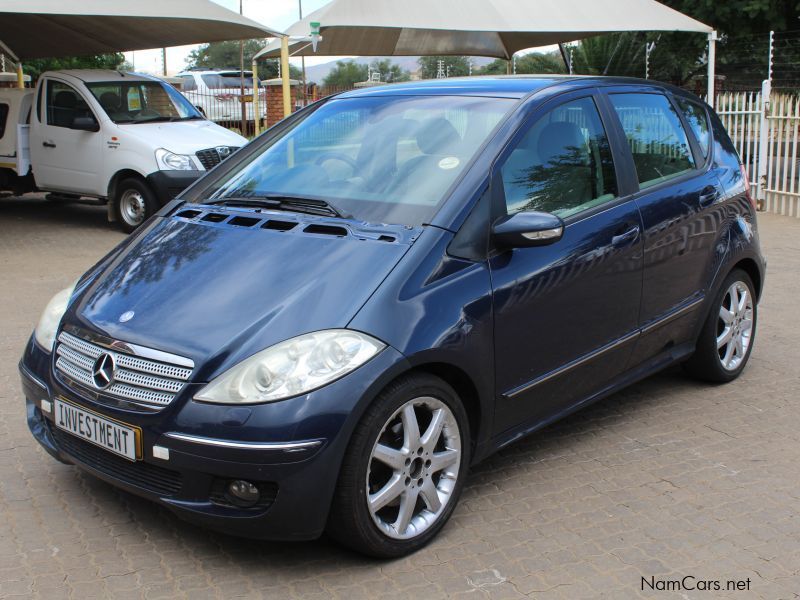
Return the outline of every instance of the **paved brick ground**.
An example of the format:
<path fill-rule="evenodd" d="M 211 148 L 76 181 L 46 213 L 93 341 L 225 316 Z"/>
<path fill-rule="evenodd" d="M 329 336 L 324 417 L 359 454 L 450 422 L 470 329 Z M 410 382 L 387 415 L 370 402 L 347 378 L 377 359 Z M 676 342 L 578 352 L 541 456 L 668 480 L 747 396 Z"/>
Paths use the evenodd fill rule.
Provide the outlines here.
<path fill-rule="evenodd" d="M 190 527 L 156 506 L 126 494 L 49 458 L 32 440 L 25 425 L 16 367 L 23 346 L 48 297 L 67 284 L 124 237 L 105 223 L 103 207 L 79 205 L 51 205 L 41 200 L 0 199 L 0 597 L 87 598 L 259 597 L 278 598 L 368 597 L 565 598 L 797 598 L 800 588 L 800 389 L 797 306 L 800 295 L 800 228 L 793 218 L 761 215 L 761 234 L 770 263 L 756 347 L 747 371 L 735 385 L 714 388 L 687 381 L 678 370 L 654 377 L 498 454 L 475 470 L 453 520 L 434 544 L 410 558 L 391 562 L 368 561 L 325 541 L 301 544 L 273 544 L 239 540 Z M 641 576 L 665 580 L 687 576 L 712 580 L 750 579 L 750 592 L 674 592 L 642 590 Z"/>

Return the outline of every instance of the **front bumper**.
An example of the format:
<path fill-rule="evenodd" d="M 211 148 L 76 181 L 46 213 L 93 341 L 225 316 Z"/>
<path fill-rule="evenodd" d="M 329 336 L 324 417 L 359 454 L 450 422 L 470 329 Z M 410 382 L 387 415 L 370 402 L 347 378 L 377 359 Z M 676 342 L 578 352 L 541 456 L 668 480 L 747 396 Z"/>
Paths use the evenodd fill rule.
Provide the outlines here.
<path fill-rule="evenodd" d="M 204 175 L 207 171 L 198 170 L 184 171 L 164 171 L 162 170 L 149 174 L 146 179 L 148 184 L 155 193 L 158 200 L 161 205 L 166 204 L 177 196 L 198 179 Z"/>
<path fill-rule="evenodd" d="M 310 394 L 284 401 L 245 407 L 225 407 L 191 401 L 192 388 L 179 395 L 169 407 L 158 413 L 139 413 L 103 405 L 78 395 L 60 381 L 51 368 L 51 357 L 31 341 L 19 365 L 29 428 L 43 448 L 61 462 L 70 463 L 114 485 L 164 505 L 184 520 L 234 535 L 264 539 L 300 540 L 317 538 L 324 529 L 342 458 L 353 430 L 365 407 L 387 382 L 407 367 L 404 358 L 390 347 L 357 370 L 342 379 Z M 143 459 L 133 463 L 55 427 L 52 406 L 56 397 L 142 429 Z M 252 508 L 236 508 L 223 493 L 229 481 L 240 478 L 255 483 L 261 492 L 261 500 Z M 168 460 L 156 457 L 164 455 L 163 448 L 168 450 Z"/>

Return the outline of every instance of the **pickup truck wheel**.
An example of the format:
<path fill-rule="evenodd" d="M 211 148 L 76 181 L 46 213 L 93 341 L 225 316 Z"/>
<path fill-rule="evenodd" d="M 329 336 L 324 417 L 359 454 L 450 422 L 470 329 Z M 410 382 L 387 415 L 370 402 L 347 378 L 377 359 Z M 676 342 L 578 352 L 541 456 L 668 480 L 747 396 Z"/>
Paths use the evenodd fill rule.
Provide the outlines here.
<path fill-rule="evenodd" d="M 133 231 L 158 210 L 158 206 L 154 194 L 143 181 L 131 178 L 124 180 L 118 184 L 114 201 L 117 218 L 123 231 L 129 233 Z"/>

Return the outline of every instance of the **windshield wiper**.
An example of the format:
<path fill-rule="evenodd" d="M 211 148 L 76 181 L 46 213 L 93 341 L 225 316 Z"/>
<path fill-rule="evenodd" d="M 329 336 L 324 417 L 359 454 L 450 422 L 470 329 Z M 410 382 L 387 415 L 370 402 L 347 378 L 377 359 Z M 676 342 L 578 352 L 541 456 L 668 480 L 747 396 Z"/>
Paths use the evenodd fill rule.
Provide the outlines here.
<path fill-rule="evenodd" d="M 260 195 L 218 198 L 207 202 L 205 204 L 232 206 L 238 206 L 258 208 L 265 208 L 298 212 L 326 216 L 331 216 L 350 220 L 352 216 L 342 211 L 329 202 L 319 199 L 303 198 L 278 194 L 264 194 Z"/>

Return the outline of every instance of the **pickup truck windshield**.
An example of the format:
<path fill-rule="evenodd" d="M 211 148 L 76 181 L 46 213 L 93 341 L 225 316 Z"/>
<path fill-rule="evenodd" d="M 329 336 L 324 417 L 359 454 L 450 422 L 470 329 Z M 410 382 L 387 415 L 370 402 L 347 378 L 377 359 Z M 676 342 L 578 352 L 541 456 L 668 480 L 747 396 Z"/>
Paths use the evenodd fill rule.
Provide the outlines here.
<path fill-rule="evenodd" d="M 430 221 L 450 189 L 499 122 L 515 106 L 516 100 L 498 98 L 447 96 L 378 96 L 332 99 L 316 110 L 246 163 L 233 170 L 209 191 L 208 202 L 279 197 L 324 201 L 356 219 L 374 223 L 390 223 L 416 226 Z"/>
<path fill-rule="evenodd" d="M 90 83 L 85 84 L 110 118 L 116 123 L 140 123 L 158 121 L 171 121 L 197 119 L 203 118 L 187 99 L 171 86 L 155 81 L 122 81 Z"/>

